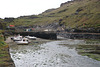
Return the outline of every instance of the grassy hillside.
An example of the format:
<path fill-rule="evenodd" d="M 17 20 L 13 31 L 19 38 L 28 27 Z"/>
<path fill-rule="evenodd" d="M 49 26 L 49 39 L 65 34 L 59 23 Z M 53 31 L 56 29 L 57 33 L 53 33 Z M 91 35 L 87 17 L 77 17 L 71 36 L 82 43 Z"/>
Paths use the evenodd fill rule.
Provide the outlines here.
<path fill-rule="evenodd" d="M 4 36 L 2 35 L 2 31 L 0 29 L 0 67 L 14 67 L 13 62 L 11 58 L 8 50 L 8 46 L 5 42 L 4 40 Z"/>
<path fill-rule="evenodd" d="M 91 27 L 94 28 L 100 28 L 100 0 L 74 0 L 76 1 L 68 2 L 67 2 L 61 5 L 59 8 L 55 9 L 47 10 L 41 14 L 40 15 L 36 15 L 26 16 L 20 17 L 16 19 L 15 18 L 13 22 L 9 22 L 8 24 L 21 25 L 25 26 L 40 25 L 46 25 L 52 23 L 58 22 L 58 23 L 60 22 L 60 24 L 64 24 L 66 27 L 67 28 L 91 28 Z M 60 19 L 61 21 L 59 21 Z"/>

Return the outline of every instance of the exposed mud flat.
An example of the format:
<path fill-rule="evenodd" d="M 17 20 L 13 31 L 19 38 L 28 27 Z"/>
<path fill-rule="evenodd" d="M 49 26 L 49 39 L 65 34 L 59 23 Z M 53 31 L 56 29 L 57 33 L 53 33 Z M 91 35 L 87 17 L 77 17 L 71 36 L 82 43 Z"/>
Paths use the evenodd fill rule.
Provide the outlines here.
<path fill-rule="evenodd" d="M 10 53 L 12 58 L 14 62 L 16 67 L 100 67 L 100 61 L 97 61 L 86 56 L 82 56 L 78 54 L 75 47 L 74 46 L 78 44 L 83 44 L 85 43 L 84 40 L 76 40 L 66 39 L 68 40 L 51 41 L 45 40 L 47 41 L 43 40 L 36 41 L 34 41 L 28 45 L 14 45 L 10 46 Z M 39 42 L 41 41 L 41 42 L 41 43 Z M 44 41 L 43 43 L 42 41 L 43 41 Z M 64 45 L 65 44 L 67 45 Z"/>

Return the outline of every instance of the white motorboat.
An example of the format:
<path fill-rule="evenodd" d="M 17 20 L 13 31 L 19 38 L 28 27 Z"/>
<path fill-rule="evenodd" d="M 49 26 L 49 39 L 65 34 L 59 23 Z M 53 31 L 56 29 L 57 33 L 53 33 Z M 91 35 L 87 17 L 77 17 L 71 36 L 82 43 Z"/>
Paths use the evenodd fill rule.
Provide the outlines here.
<path fill-rule="evenodd" d="M 31 36 L 27 35 L 29 36 L 25 36 L 25 38 L 29 38 Z"/>
<path fill-rule="evenodd" d="M 32 36 L 31 36 L 29 37 L 28 38 L 28 39 L 35 40 L 36 40 L 36 37 Z"/>
<path fill-rule="evenodd" d="M 19 35 L 17 36 L 12 37 L 13 41 L 21 41 L 22 40 L 22 36 Z"/>
<path fill-rule="evenodd" d="M 18 41 L 22 40 L 22 37 L 20 37 L 16 36 L 18 37 L 13 37 L 13 41 Z"/>
<path fill-rule="evenodd" d="M 23 39 L 20 37 L 15 37 L 14 36 L 13 41 L 21 41 Z"/>
<path fill-rule="evenodd" d="M 26 38 L 24 38 L 20 41 L 14 41 L 19 45 L 28 45 L 29 44 L 29 40 Z"/>
<path fill-rule="evenodd" d="M 32 36 L 28 36 L 30 35 L 26 36 L 25 37 L 31 40 L 36 40 L 36 37 Z"/>

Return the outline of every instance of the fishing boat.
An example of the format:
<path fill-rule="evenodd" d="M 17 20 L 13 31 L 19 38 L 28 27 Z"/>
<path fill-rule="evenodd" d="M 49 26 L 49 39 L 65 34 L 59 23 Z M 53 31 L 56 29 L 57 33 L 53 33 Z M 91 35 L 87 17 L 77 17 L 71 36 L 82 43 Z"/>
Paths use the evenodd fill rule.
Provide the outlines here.
<path fill-rule="evenodd" d="M 18 35 L 19 36 L 15 36 L 10 39 L 13 39 L 13 41 L 21 41 L 22 40 L 22 36 Z"/>
<path fill-rule="evenodd" d="M 14 36 L 13 41 L 21 41 L 23 39 L 19 37 L 15 37 Z"/>
<path fill-rule="evenodd" d="M 14 41 L 18 44 L 16 45 L 28 45 L 29 44 L 29 40 L 27 38 L 23 38 L 23 39 L 19 41 Z"/>

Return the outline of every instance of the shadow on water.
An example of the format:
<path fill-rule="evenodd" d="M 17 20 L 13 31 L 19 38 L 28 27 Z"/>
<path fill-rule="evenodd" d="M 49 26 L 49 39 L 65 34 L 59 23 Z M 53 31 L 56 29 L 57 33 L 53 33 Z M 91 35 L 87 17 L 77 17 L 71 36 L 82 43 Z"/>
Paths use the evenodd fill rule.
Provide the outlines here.
<path fill-rule="evenodd" d="M 12 59 L 13 59 L 16 66 L 17 67 L 100 67 L 100 61 L 97 61 L 87 57 L 88 56 L 82 56 L 78 54 L 75 47 L 78 45 L 76 44 L 83 44 L 85 43 L 84 40 L 78 40 L 66 39 L 68 40 L 64 40 L 52 41 L 48 42 L 46 41 L 45 43 L 37 44 L 35 46 L 34 41 L 29 45 L 14 45 L 10 47 L 10 52 Z"/>

